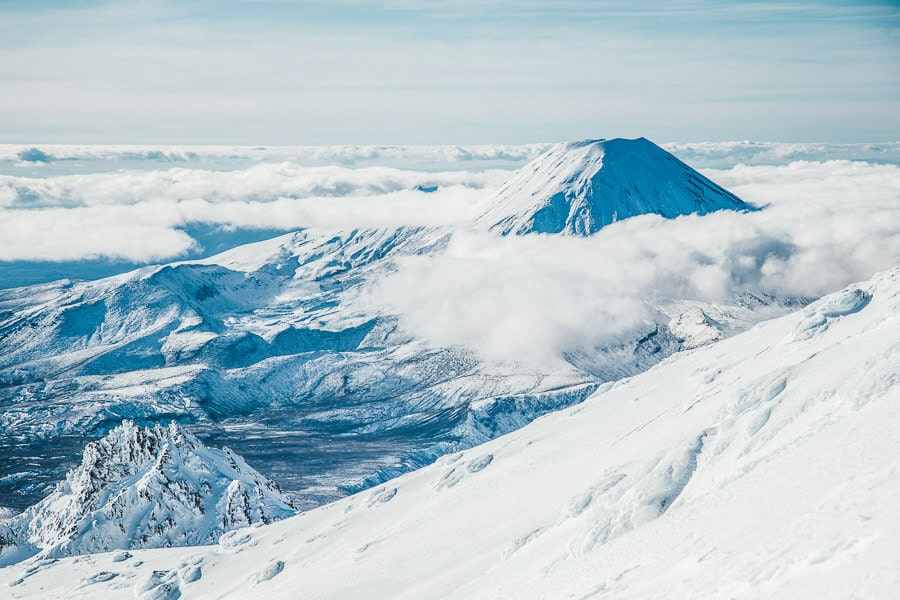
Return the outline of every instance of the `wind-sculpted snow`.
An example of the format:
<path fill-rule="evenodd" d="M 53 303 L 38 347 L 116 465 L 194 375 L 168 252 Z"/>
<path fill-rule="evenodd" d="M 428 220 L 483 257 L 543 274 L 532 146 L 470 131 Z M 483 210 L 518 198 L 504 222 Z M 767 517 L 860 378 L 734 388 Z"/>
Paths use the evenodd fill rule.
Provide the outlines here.
<path fill-rule="evenodd" d="M 485 228 L 505 234 L 546 233 L 562 233 L 587 236 L 614 222 L 643 214 L 658 214 L 667 218 L 690 214 L 704 214 L 720 210 L 748 211 L 754 208 L 692 169 L 648 140 L 641 138 L 634 140 L 597 140 L 558 145 L 530 163 L 480 203 L 476 223 Z"/>
<path fill-rule="evenodd" d="M 0 570 L 0 577 L 10 598 L 139 595 L 161 586 L 195 598 L 295 597 L 298 591 L 315 598 L 545 598 L 606 596 L 620 598 L 894 597 L 900 525 L 895 512 L 900 493 L 896 472 L 900 467 L 900 379 L 900 268 L 831 295 L 805 309 L 711 345 L 684 352 L 628 380 L 607 383 L 581 404 L 547 416 L 477 448 L 445 455 L 432 465 L 356 495 L 270 525 L 229 532 L 214 547 L 137 550 L 123 561 L 118 554 L 97 554 L 85 559 L 31 560 Z M 828 324 L 799 339 L 795 335 L 814 311 Z"/>
<path fill-rule="evenodd" d="M 858 289 L 852 289 L 840 294 L 833 295 L 812 304 L 803 311 L 804 318 L 798 325 L 795 339 L 802 340 L 815 336 L 828 327 L 830 318 L 842 316 L 862 310 L 870 300 L 869 296 L 863 291 Z"/>
<path fill-rule="evenodd" d="M 230 449 L 218 450 L 207 448 L 192 435 L 174 423 L 166 427 L 142 428 L 127 420 L 103 438 L 86 446 L 80 466 L 72 470 L 47 498 L 0 525 L 4 540 L 0 548 L 0 564 L 10 564 L 25 555 L 37 553 L 43 558 L 108 551 L 121 548 L 146 548 L 213 543 L 224 532 L 258 523 L 267 523 L 296 514 L 289 501 L 272 481 L 259 474 Z"/>

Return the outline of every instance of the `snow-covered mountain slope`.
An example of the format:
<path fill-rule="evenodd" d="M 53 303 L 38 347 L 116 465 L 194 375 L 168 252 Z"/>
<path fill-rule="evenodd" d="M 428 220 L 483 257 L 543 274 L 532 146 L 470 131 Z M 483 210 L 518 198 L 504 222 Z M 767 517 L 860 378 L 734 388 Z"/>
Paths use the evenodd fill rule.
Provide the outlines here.
<path fill-rule="evenodd" d="M 214 543 L 225 532 L 258 523 L 269 523 L 296 513 L 274 482 L 262 476 L 229 449 L 219 450 L 208 448 L 176 424 L 142 428 L 127 420 L 103 438 L 86 446 L 80 466 L 72 470 L 48 497 L 14 517 L 0 523 L 0 565 L 8 564 L 37 553 L 41 559 L 122 549 L 165 547 Z"/>
<path fill-rule="evenodd" d="M 409 257 L 445 252 L 455 231 L 444 228 L 402 227 L 386 229 L 308 229 L 262 242 L 245 245 L 207 259 L 145 268 L 94 282 L 69 281 L 0 291 L 0 456 L 0 505 L 23 510 L 46 495 L 74 462 L 74 452 L 128 418 L 143 424 L 172 420 L 188 424 L 204 442 L 232 447 L 280 485 L 303 508 L 315 506 L 429 463 L 444 454 L 472 446 L 522 426 L 542 414 L 580 402 L 604 382 L 639 373 L 683 347 L 692 347 L 725 337 L 798 302 L 748 289 L 714 303 L 667 298 L 640 310 L 642 318 L 599 341 L 567 349 L 554 364 L 530 365 L 480 357 L 470 346 L 430 343 L 402 329 L 399 317 L 372 300 L 370 291 Z M 590 178 L 621 186 L 623 198 L 652 180 L 691 182 L 702 200 L 712 188 L 684 174 L 690 170 L 670 157 L 650 160 L 662 151 L 646 141 L 615 141 L 577 145 L 566 154 L 572 178 L 537 169 L 528 188 L 563 187 L 568 198 L 584 194 Z M 504 211 L 516 215 L 520 199 L 510 192 L 525 181 L 526 171 L 505 187 Z M 702 203 L 688 212 L 715 208 Z M 282 452 L 269 452 L 275 442 Z M 610 181 L 603 173 L 619 173 Z"/>
<path fill-rule="evenodd" d="M 228 533 L 215 546 L 138 551 L 124 562 L 115 554 L 22 563 L 0 570 L 9 598 L 211 597 L 265 597 L 366 598 L 723 598 L 892 598 L 900 581 L 895 562 L 900 549 L 900 522 L 895 511 L 900 498 L 900 272 L 899 268 L 819 300 L 800 311 L 715 344 L 677 354 L 643 374 L 604 386 L 581 405 L 548 415 L 519 430 L 367 491 L 271 525 Z"/>
<path fill-rule="evenodd" d="M 302 507 L 311 507 L 433 461 L 437 456 L 483 442 L 520 426 L 545 413 L 582 401 L 602 382 L 639 373 L 680 348 L 740 330 L 784 307 L 776 299 L 744 294 L 729 304 L 652 307 L 646 320 L 599 347 L 573 348 L 559 364 L 537 366 L 483 360 L 467 347 L 434 347 L 399 328 L 396 317 L 370 305 L 365 296 L 368 284 L 392 272 L 398 257 L 441 251 L 453 233 L 443 229 L 403 228 L 396 230 L 306 230 L 233 250 L 200 262 L 175 263 L 90 282 L 68 282 L 0 291 L 0 425 L 0 450 L 10 457 L 0 468 L 0 505 L 24 508 L 44 496 L 72 463 L 70 451 L 102 435 L 125 418 L 147 423 L 173 419 L 190 425 L 206 443 L 232 447 L 283 487 Z M 682 323 L 675 334 L 668 324 L 685 310 L 710 315 L 700 324 Z M 49 457 L 38 466 L 29 458 L 37 453 Z M 269 452 L 272 442 L 281 447 L 279 455 Z"/>
<path fill-rule="evenodd" d="M 66 282 L 0 292 L 2 351 L 0 355 L 0 419 L 8 436 L 0 431 L 0 450 L 8 451 L 10 462 L 0 466 L 0 484 L 33 503 L 48 484 L 61 475 L 58 468 L 35 469 L 26 458 L 38 451 L 64 455 L 61 450 L 103 434 L 125 417 L 145 422 L 172 419 L 191 424 L 206 441 L 234 448 L 310 506 L 345 493 L 348 486 L 368 485 L 429 462 L 448 451 L 487 439 L 548 411 L 580 401 L 598 385 L 595 379 L 574 367 L 552 370 L 482 363 L 468 348 L 433 348 L 398 329 L 395 317 L 371 310 L 360 298 L 365 283 L 391 271 L 394 257 L 438 250 L 452 234 L 447 230 L 404 228 L 398 230 L 304 231 L 237 249 L 199 263 L 177 263 L 92 282 Z M 267 446 L 275 439 L 284 452 L 274 456 Z M 641 357 L 626 369 L 646 368 Z M 635 348 L 644 332 L 636 331 Z M 0 504 L 15 505 L 4 497 Z"/>
<path fill-rule="evenodd" d="M 633 139 L 592 140 L 558 144 L 521 169 L 517 174 L 484 199 L 477 208 L 475 220 L 480 227 L 506 234 L 563 233 L 574 235 L 589 235 L 616 221 L 644 214 L 656 214 L 669 218 L 690 214 L 705 214 L 720 210 L 751 210 L 755 209 L 645 138 Z"/>

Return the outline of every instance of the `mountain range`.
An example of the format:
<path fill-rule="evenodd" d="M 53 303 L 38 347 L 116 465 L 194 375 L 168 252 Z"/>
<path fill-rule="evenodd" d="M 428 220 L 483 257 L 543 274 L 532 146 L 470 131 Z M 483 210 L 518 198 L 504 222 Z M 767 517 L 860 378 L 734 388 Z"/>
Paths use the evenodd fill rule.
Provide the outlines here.
<path fill-rule="evenodd" d="M 244 459 L 281 486 L 285 495 L 264 496 L 251 522 L 263 522 L 364 490 L 522 427 L 542 415 L 580 403 L 614 381 L 641 373 L 673 354 L 729 337 L 762 320 L 805 304 L 807 299 L 773 297 L 748 286 L 726 302 L 676 299 L 647 305 L 648 318 L 594 346 L 569 348 L 557 363 L 542 365 L 488 358 L 465 346 L 437 346 L 406 331 L 399 316 L 366 301 L 371 285 L 396 271 L 399 258 L 441 254 L 459 232 L 450 228 L 403 227 L 394 229 L 306 230 L 235 248 L 207 259 L 149 267 L 95 281 L 65 281 L 0 291 L 0 449 L 8 459 L 0 468 L 0 505 L 25 512 L 7 521 L 8 538 L 59 554 L 206 542 L 241 521 L 216 501 L 203 517 L 226 524 L 220 529 L 194 521 L 167 526 L 148 540 L 134 538 L 136 530 L 72 534 L 72 523 L 90 522 L 89 514 L 110 510 L 102 498 L 86 513 L 69 518 L 60 498 L 78 497 L 78 489 L 110 488 L 107 474 L 73 488 L 92 469 L 77 466 L 75 448 L 111 448 L 106 461 L 119 464 L 115 440 L 142 430 L 149 439 L 187 440 L 187 451 L 207 457 L 205 469 L 257 490 L 271 490 L 268 480 L 240 462 Z M 651 213 L 667 218 L 725 210 L 757 211 L 644 138 L 559 144 L 524 168 L 476 207 L 472 227 L 499 235 L 591 235 L 614 222 Z M 253 485 L 223 467 L 203 445 L 228 446 Z M 67 533 L 35 534 L 49 509 Z M 170 480 L 197 481 L 175 462 Z M 118 497 L 141 496 L 129 482 Z M 153 515 L 154 526 L 170 518 Z M 210 491 L 203 503 L 222 495 Z M 56 484 L 68 470 L 68 484 Z"/>

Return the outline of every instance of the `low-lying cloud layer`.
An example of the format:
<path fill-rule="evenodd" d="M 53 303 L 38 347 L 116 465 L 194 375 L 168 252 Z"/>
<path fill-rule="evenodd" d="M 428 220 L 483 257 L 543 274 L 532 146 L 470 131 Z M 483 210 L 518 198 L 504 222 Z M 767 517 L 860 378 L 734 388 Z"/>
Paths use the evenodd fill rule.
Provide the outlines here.
<path fill-rule="evenodd" d="M 549 360 L 568 349 L 605 343 L 648 316 L 648 303 L 658 305 L 677 300 L 726 301 L 741 289 L 787 296 L 815 298 L 900 263 L 900 167 L 834 161 L 822 163 L 797 163 L 781 167 L 746 167 L 708 173 L 740 196 L 766 208 L 747 214 L 724 211 L 702 217 L 690 216 L 669 220 L 649 215 L 619 222 L 586 239 L 536 235 L 501 238 L 489 234 L 458 233 L 446 253 L 431 257 L 404 258 L 397 273 L 378 284 L 371 302 L 399 313 L 406 328 L 438 345 L 467 344 L 494 358 Z"/>
<path fill-rule="evenodd" d="M 446 169 L 478 169 L 480 164 L 506 163 L 510 167 L 522 165 L 546 151 L 553 144 L 548 142 L 517 145 L 445 145 L 423 146 L 378 145 L 286 146 L 211 146 L 114 145 L 0 144 L 0 164 L 14 165 L 23 168 L 52 164 L 74 168 L 90 165 L 98 171 L 109 165 L 126 164 L 133 168 L 183 163 L 187 166 L 222 163 L 233 164 L 288 162 L 304 166 L 342 165 L 347 166 L 398 166 L 431 170 Z M 745 141 L 661 143 L 664 148 L 695 167 L 727 168 L 738 164 L 757 165 L 784 165 L 798 160 L 815 161 L 847 159 L 900 164 L 900 142 L 868 143 L 807 143 Z"/>
<path fill-rule="evenodd" d="M 242 169 L 229 171 L 177 168 L 162 170 L 62 175 L 50 177 L 28 177 L 0 175 L 0 208 L 36 208 L 48 206 L 62 206 L 123 205 L 155 200 L 176 201 L 206 200 L 212 202 L 239 201 L 243 202 L 270 201 L 280 198 L 297 199 L 321 197 L 370 196 L 415 189 L 419 185 L 444 187 L 459 186 L 478 189 L 494 184 L 506 176 L 504 171 L 471 172 L 467 171 L 435 172 L 412 171 L 381 167 L 353 169 L 342 167 L 304 167 L 289 163 L 265 163 Z"/>
<path fill-rule="evenodd" d="M 0 261 L 118 258 L 134 261 L 166 261 L 196 251 L 197 242 L 183 229 L 192 223 L 240 229 L 288 229 L 329 226 L 445 225 L 458 230 L 448 251 L 437 256 L 403 259 L 396 273 L 376 285 L 367 298 L 374 310 L 398 313 L 410 331 L 437 344 L 470 344 L 491 357 L 545 359 L 569 348 L 605 342 L 648 316 L 648 305 L 677 299 L 728 300 L 736 290 L 752 290 L 784 296 L 815 297 L 900 263 L 900 166 L 838 160 L 704 170 L 705 174 L 763 210 L 745 214 L 727 212 L 668 220 L 649 215 L 619 222 L 586 239 L 536 235 L 504 238 L 472 232 L 467 217 L 470 206 L 510 174 L 501 170 L 425 172 L 385 168 L 302 167 L 292 163 L 264 163 L 237 170 L 176 169 L 42 176 L 0 175 Z"/>
<path fill-rule="evenodd" d="M 138 261 L 153 261 L 179 257 L 195 247 L 196 241 L 180 229 L 189 224 L 208 224 L 234 228 L 291 230 L 306 227 L 341 226 L 451 225 L 464 220 L 467 208 L 486 190 L 506 178 L 507 171 L 459 171 L 434 173 L 386 168 L 299 167 L 291 163 L 263 164 L 240 170 L 218 171 L 179 168 L 149 171 L 131 171 L 43 177 L 0 176 L 0 260 L 76 260 L 102 257 Z"/>
<path fill-rule="evenodd" d="M 150 145 L 71 145 L 53 144 L 36 146 L 24 144 L 0 144 L 0 162 L 15 163 L 22 167 L 37 164 L 73 162 L 114 163 L 128 162 L 179 163 L 198 163 L 220 161 L 290 162 L 304 166 L 341 165 L 383 165 L 400 164 L 408 166 L 429 165 L 435 168 L 454 165 L 466 167 L 478 162 L 504 162 L 522 164 L 544 152 L 551 144 L 545 143 L 516 145 L 491 144 L 487 145 L 445 145 L 423 146 L 370 145 L 294 146 L 172 146 Z"/>
<path fill-rule="evenodd" d="M 900 142 L 868 143 L 848 143 L 844 144 L 824 143 L 757 142 L 744 140 L 745 141 L 716 142 L 670 143 L 662 145 L 665 149 L 696 168 L 729 168 L 737 165 L 774 166 L 786 165 L 798 161 L 813 161 L 822 162 L 834 160 L 853 160 L 900 165 Z"/>
<path fill-rule="evenodd" d="M 68 261 L 110 259 L 143 263 L 197 255 L 203 248 L 185 229 L 195 224 L 233 229 L 282 230 L 322 226 L 456 225 L 465 223 L 467 207 L 507 177 L 510 171 L 545 149 L 547 144 L 464 146 L 315 146 L 253 147 L 229 146 L 134 146 L 46 145 L 38 147 L 7 144 L 0 147 L 0 261 Z M 665 146 L 693 166 L 736 167 L 708 173 L 727 187 L 740 186 L 739 194 L 762 203 L 779 194 L 805 193 L 803 168 L 747 170 L 753 163 L 780 164 L 801 158 L 857 157 L 900 165 L 900 143 L 868 144 L 799 144 L 746 142 L 669 143 Z M 873 180 L 891 176 L 891 168 L 878 176 L 867 163 L 843 164 L 836 172 L 833 163 L 820 174 L 831 178 L 830 192 L 848 185 L 886 185 Z M 411 164 L 415 170 L 386 167 L 391 163 Z M 451 166 L 448 170 L 433 170 L 434 165 Z M 354 168 L 334 165 L 381 165 Z M 325 162 L 333 166 L 308 166 Z M 761 185 L 758 199 L 752 196 Z"/>

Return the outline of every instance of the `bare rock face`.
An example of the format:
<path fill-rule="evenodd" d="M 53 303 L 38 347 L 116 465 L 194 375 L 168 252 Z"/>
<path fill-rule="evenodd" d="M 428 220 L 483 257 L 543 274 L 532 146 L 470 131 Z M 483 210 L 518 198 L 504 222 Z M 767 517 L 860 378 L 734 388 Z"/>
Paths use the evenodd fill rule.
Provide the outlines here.
<path fill-rule="evenodd" d="M 142 428 L 129 421 L 125 421 L 105 437 L 86 446 L 81 465 L 71 471 L 51 495 L 22 513 L 0 524 L 0 566 L 36 553 L 51 557 L 124 549 L 165 547 L 214 543 L 226 531 L 259 523 L 267 523 L 295 514 L 291 504 L 274 483 L 247 465 L 243 459 L 226 448 L 222 450 L 208 448 L 177 424 Z"/>

